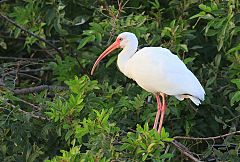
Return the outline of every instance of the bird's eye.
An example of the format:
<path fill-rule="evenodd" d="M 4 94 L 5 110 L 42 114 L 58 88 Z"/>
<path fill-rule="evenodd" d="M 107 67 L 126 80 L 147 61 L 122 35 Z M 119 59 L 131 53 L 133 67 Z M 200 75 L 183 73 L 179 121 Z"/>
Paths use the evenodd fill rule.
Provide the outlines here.
<path fill-rule="evenodd" d="M 124 40 L 122 39 L 124 38 L 119 38 L 120 41 Z"/>

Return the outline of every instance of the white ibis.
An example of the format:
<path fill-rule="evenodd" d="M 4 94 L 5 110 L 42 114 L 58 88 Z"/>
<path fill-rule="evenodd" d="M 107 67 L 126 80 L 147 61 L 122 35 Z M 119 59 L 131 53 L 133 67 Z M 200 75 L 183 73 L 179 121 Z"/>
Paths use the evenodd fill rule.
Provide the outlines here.
<path fill-rule="evenodd" d="M 203 88 L 198 80 L 195 76 L 176 55 L 172 54 L 170 50 L 160 47 L 146 47 L 138 51 L 137 50 L 138 44 L 138 40 L 135 34 L 128 32 L 124 32 L 119 35 L 114 43 L 110 46 L 99 56 L 94 65 L 91 71 L 91 75 L 92 75 L 96 67 L 102 59 L 115 49 L 118 48 L 124 48 L 118 55 L 117 64 L 121 72 L 128 77 L 136 81 L 138 85 L 147 91 L 155 94 L 158 106 L 158 110 L 157 111 L 153 128 L 157 130 L 159 134 L 161 131 L 166 105 L 165 95 L 175 96 L 179 100 L 183 100 L 188 97 L 194 104 L 198 105 L 204 100 L 205 92 Z M 162 104 L 160 98 L 160 94 L 162 97 Z M 158 130 L 157 128 L 158 122 L 159 123 Z"/>

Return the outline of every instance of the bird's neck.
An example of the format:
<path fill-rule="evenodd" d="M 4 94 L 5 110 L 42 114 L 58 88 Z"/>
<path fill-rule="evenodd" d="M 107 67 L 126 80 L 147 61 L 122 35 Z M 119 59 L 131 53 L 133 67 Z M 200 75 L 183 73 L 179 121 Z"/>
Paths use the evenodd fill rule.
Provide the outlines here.
<path fill-rule="evenodd" d="M 117 61 L 117 64 L 121 72 L 128 77 L 130 77 L 128 71 L 127 64 L 128 62 L 135 53 L 137 50 L 137 45 L 130 45 L 125 47 L 124 47 L 122 51 L 119 53 Z"/>

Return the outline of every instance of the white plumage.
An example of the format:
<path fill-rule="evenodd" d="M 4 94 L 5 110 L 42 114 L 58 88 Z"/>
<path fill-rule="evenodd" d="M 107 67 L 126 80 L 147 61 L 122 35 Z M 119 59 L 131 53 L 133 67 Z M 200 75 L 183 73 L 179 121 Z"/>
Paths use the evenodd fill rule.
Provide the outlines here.
<path fill-rule="evenodd" d="M 144 89 L 149 92 L 155 93 L 160 92 L 170 95 L 175 96 L 177 99 L 182 100 L 185 98 L 189 98 L 189 94 L 196 100 L 192 100 L 197 106 L 200 102 L 199 99 L 204 101 L 204 96 L 205 92 L 198 80 L 190 70 L 188 70 L 184 63 L 175 55 L 171 53 L 168 49 L 159 47 L 147 47 L 140 50 L 133 55 L 129 60 L 126 65 L 126 69 L 129 70 L 129 77 L 135 80 L 138 84 L 140 86 Z"/>
<path fill-rule="evenodd" d="M 138 85 L 147 91 L 152 93 L 156 95 L 158 103 L 158 111 L 155 119 L 154 128 L 156 129 L 161 110 L 161 117 L 158 132 L 161 132 L 162 122 L 166 106 L 164 95 L 165 94 L 173 96 L 180 100 L 187 98 L 191 99 L 197 106 L 204 100 L 205 92 L 203 88 L 198 80 L 195 76 L 185 65 L 179 58 L 177 55 L 172 54 L 170 50 L 160 47 L 146 47 L 138 51 L 137 50 L 138 45 L 138 41 L 136 37 L 133 33 L 125 32 L 119 35 L 114 43 L 102 53 L 96 61 L 92 69 L 91 74 L 92 74 L 97 65 L 104 57 L 117 48 L 123 48 L 123 49 L 118 56 L 117 64 L 121 72 L 128 77 L 136 81 Z M 163 96 L 163 103 L 160 103 L 159 95 Z"/>

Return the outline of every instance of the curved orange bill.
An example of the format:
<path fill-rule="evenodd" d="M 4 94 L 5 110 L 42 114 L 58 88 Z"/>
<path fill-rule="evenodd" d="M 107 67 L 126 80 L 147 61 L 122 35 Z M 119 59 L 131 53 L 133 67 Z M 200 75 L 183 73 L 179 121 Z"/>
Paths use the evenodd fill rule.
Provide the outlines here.
<path fill-rule="evenodd" d="M 121 47 L 120 46 L 120 42 L 116 41 L 111 45 L 98 57 L 93 66 L 91 71 L 91 75 L 93 75 L 93 73 L 96 67 L 102 59 L 108 55 L 110 53 L 117 48 Z"/>

